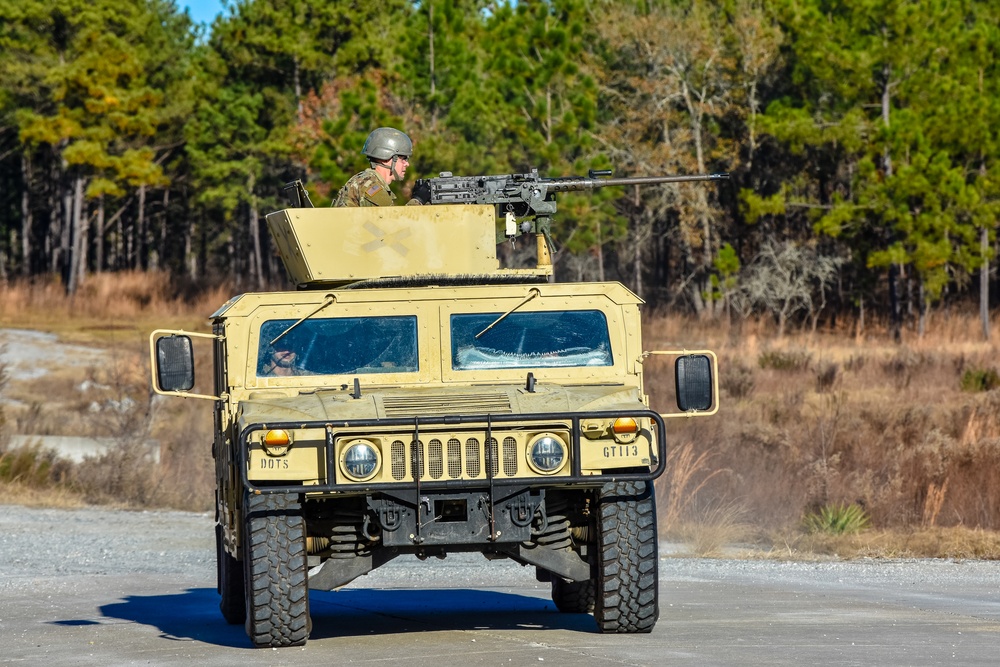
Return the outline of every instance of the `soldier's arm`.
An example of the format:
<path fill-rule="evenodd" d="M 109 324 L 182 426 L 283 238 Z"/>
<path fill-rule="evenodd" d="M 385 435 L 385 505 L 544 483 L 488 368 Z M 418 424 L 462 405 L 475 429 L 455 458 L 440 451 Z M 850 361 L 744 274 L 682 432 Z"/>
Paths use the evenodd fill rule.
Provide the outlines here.
<path fill-rule="evenodd" d="M 360 198 L 356 187 L 351 187 L 351 183 L 347 183 L 340 191 L 334 205 L 336 207 L 356 207 L 360 205 Z"/>
<path fill-rule="evenodd" d="M 390 206 L 394 204 L 395 197 L 393 193 L 381 183 L 376 181 L 372 181 L 365 184 L 367 187 L 362 186 L 363 188 L 360 199 L 360 205 L 365 206 Z"/>

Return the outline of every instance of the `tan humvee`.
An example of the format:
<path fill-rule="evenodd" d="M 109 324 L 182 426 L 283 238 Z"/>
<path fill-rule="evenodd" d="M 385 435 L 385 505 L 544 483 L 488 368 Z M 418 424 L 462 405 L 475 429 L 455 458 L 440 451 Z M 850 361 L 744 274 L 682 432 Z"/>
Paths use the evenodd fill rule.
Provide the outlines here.
<path fill-rule="evenodd" d="M 552 283 L 544 239 L 539 241 L 541 261 L 535 269 L 513 270 L 498 267 L 493 206 L 460 205 L 357 209 L 288 209 L 267 217 L 287 270 L 300 291 L 241 294 L 212 315 L 213 334 L 158 330 L 150 338 L 155 389 L 157 393 L 214 400 L 216 428 L 218 584 L 223 615 L 231 623 L 244 623 L 255 646 L 302 645 L 310 632 L 308 588 L 335 589 L 405 553 L 422 558 L 469 550 L 534 566 L 539 580 L 551 582 L 555 605 L 563 612 L 593 612 L 601 632 L 650 632 L 657 618 L 657 535 L 653 480 L 663 472 L 666 459 L 665 417 L 707 415 L 717 411 L 716 361 L 712 352 L 657 352 L 676 356 L 678 414 L 652 413 L 644 389 L 639 299 L 619 283 Z M 192 340 L 209 339 L 214 351 L 214 388 L 194 392 Z"/>

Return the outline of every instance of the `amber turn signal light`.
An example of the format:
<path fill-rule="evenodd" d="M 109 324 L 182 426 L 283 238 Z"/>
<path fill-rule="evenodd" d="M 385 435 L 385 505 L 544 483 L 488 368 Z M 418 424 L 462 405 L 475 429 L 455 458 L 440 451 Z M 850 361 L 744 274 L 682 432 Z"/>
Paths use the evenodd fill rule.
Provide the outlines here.
<path fill-rule="evenodd" d="M 282 429 L 274 429 L 266 432 L 264 436 L 263 445 L 270 447 L 288 446 L 291 442 L 291 438 L 289 433 Z"/>
<path fill-rule="evenodd" d="M 633 434 L 638 432 L 638 424 L 634 418 L 627 417 L 623 417 L 615 420 L 613 424 L 613 432 L 616 434 Z"/>

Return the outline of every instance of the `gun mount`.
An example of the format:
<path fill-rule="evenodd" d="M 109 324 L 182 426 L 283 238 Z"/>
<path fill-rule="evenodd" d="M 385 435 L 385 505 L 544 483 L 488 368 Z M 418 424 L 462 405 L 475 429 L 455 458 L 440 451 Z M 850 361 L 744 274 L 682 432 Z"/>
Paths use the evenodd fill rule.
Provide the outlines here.
<path fill-rule="evenodd" d="M 504 237 L 513 238 L 523 233 L 535 233 L 538 237 L 539 264 L 551 263 L 551 220 L 557 209 L 555 194 L 561 192 L 580 191 L 619 186 L 728 180 L 728 173 L 610 178 L 612 170 L 590 170 L 587 177 L 541 177 L 536 169 L 532 169 L 529 173 L 456 177 L 450 172 L 442 172 L 438 178 L 421 179 L 416 182 L 414 192 L 422 194 L 429 204 L 491 204 L 496 206 L 497 216 L 506 220 Z"/>

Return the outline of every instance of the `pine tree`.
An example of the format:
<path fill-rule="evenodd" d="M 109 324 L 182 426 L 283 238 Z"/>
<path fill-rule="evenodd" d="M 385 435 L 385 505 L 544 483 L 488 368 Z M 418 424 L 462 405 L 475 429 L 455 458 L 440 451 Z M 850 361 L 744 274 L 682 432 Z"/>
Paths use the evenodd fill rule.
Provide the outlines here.
<path fill-rule="evenodd" d="M 100 256 L 105 232 L 103 211 L 105 197 L 121 200 L 129 191 L 163 187 L 169 182 L 160 163 L 167 149 L 152 139 L 182 111 L 174 98 L 167 102 L 177 80 L 178 63 L 168 60 L 189 47 L 187 19 L 172 13 L 173 6 L 159 0 L 137 3 L 81 2 L 74 0 L 61 0 L 55 3 L 29 3 L 12 9 L 6 25 L 10 49 L 22 59 L 3 73 L 11 84 L 21 147 L 27 165 L 34 154 L 50 164 L 57 186 L 48 194 L 49 243 L 58 249 L 49 256 L 49 270 L 62 272 L 68 290 L 73 293 L 87 269 L 91 236 Z M 128 249 L 127 263 L 145 267 L 149 237 L 141 204 L 129 240 L 119 239 Z M 30 240 L 38 235 L 30 228 L 22 228 L 24 262 L 30 262 Z M 33 204 L 22 207 L 22 222 L 31 225 Z M 96 229 L 90 229 L 90 207 L 97 207 Z M 31 171 L 25 170 L 24 187 L 30 187 Z"/>

